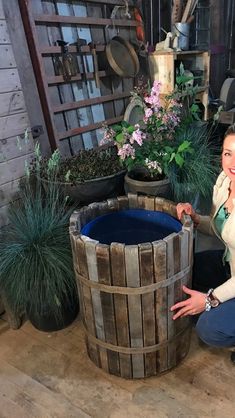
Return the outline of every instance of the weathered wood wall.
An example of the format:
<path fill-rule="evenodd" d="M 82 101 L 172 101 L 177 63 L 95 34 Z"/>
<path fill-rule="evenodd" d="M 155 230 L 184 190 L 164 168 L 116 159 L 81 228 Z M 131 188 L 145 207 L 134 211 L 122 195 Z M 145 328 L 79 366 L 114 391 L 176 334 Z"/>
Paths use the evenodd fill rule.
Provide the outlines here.
<path fill-rule="evenodd" d="M 29 115 L 26 109 L 26 104 L 14 51 L 10 37 L 10 33 L 4 9 L 6 2 L 0 0 L 0 228 L 8 223 L 8 211 L 9 205 L 12 200 L 17 199 L 18 185 L 19 180 L 24 174 L 25 161 L 31 160 L 34 146 L 34 142 L 31 134 L 29 131 L 28 139 L 24 137 L 26 129 L 29 130 L 32 125 L 29 119 Z M 23 55 L 22 59 L 26 58 L 21 47 L 19 54 Z M 31 96 L 33 92 L 31 89 Z"/>

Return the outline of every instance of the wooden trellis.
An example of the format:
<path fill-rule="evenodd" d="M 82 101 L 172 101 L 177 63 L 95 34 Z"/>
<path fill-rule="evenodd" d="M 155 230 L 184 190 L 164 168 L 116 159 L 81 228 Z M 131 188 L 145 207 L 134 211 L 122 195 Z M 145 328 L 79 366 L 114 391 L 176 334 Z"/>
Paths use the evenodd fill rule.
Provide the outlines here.
<path fill-rule="evenodd" d="M 80 1 L 61 0 L 47 1 L 20 0 L 19 3 L 37 83 L 49 137 L 52 149 L 59 148 L 63 155 L 75 154 L 79 149 L 97 146 L 101 135 L 100 129 L 104 122 L 109 125 L 119 122 L 123 119 L 124 112 L 129 100 L 130 92 L 133 88 L 134 82 L 133 78 L 123 78 L 113 75 L 109 67 L 97 71 L 100 79 L 100 88 L 95 85 L 95 74 L 89 42 L 95 43 L 97 56 L 103 52 L 107 44 L 115 32 L 127 40 L 136 40 L 136 29 L 137 23 L 132 16 L 130 19 L 117 14 L 115 20 L 111 18 L 114 7 L 124 5 L 124 0 Z M 69 80 L 65 80 L 62 76 L 55 76 L 54 60 L 55 55 L 60 56 L 62 48 L 54 45 L 59 38 L 69 42 L 69 52 L 77 59 L 78 69 L 78 74 Z M 78 49 L 76 43 L 78 38 L 86 38 L 87 44 Z M 133 2 L 129 1 L 131 17 Z M 80 61 L 84 60 L 85 66 Z"/>

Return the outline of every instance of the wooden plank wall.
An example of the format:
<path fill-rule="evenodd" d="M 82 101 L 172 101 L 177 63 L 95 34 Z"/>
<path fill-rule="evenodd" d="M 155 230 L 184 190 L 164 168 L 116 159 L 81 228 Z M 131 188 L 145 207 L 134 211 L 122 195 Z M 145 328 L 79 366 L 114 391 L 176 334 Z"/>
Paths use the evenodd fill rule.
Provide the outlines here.
<path fill-rule="evenodd" d="M 30 133 L 27 141 L 24 137 L 25 131 L 30 125 L 19 75 L 14 56 L 13 50 L 3 9 L 3 0 L 0 0 L 0 228 L 8 223 L 8 210 L 10 201 L 17 198 L 18 180 L 24 173 L 25 161 L 31 159 L 34 146 L 32 136 Z"/>

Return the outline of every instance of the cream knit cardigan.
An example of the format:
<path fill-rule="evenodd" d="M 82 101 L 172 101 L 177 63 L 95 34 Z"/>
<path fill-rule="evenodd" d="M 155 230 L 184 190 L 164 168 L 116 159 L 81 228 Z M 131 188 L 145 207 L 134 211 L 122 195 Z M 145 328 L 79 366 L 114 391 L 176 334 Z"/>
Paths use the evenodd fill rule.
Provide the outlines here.
<path fill-rule="evenodd" d="M 233 209 L 223 228 L 221 236 L 217 233 L 214 224 L 214 219 L 219 209 L 227 200 L 229 196 L 229 192 L 230 180 L 223 171 L 218 177 L 213 191 L 213 195 L 211 212 L 210 216 L 200 216 L 200 222 L 198 226 L 198 230 L 206 234 L 214 234 L 224 243 L 225 247 L 229 250 L 230 254 L 230 259 L 231 277 L 226 282 L 214 289 L 214 294 L 221 302 L 225 302 L 225 301 L 235 297 L 235 207 Z M 233 199 L 233 205 L 235 206 L 235 199 Z"/>

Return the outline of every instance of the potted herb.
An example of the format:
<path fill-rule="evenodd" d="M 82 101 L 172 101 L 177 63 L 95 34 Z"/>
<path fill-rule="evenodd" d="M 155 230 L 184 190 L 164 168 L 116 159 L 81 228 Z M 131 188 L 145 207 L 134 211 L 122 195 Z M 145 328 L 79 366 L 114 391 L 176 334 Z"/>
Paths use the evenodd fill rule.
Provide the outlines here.
<path fill-rule="evenodd" d="M 209 196 L 218 169 L 214 163 L 215 153 L 208 145 L 208 139 L 210 132 L 205 125 L 198 123 L 199 117 L 199 107 L 192 100 L 188 101 L 185 98 L 190 90 L 188 85 L 184 90 L 182 86 L 182 75 L 179 84 L 171 95 L 165 96 L 160 95 L 161 82 L 154 82 L 152 87 L 146 86 L 135 89 L 133 97 L 143 103 L 139 108 L 143 112 L 138 124 L 132 125 L 124 121 L 121 124 L 106 128 L 102 143 L 112 141 L 116 144 L 120 160 L 128 172 L 125 177 L 125 188 L 126 192 L 150 194 L 168 198 L 172 198 L 172 192 L 176 200 L 185 198 L 186 190 L 196 190 L 204 196 Z M 191 100 L 194 96 L 196 91 L 194 87 Z"/>
<path fill-rule="evenodd" d="M 124 176 L 126 171 L 120 162 L 117 152 L 116 147 L 112 146 L 106 146 L 93 149 L 85 150 L 81 150 L 78 154 L 63 160 L 58 150 L 55 151 L 50 159 L 42 159 L 40 162 L 39 178 L 46 184 L 52 181 L 48 176 L 48 167 L 53 164 L 55 176 L 54 180 L 63 191 L 64 196 L 68 196 L 75 202 L 81 204 L 85 204 L 101 200 L 123 194 Z M 36 158 L 32 166 L 34 172 L 36 169 L 37 162 Z"/>
<path fill-rule="evenodd" d="M 67 202 L 61 195 L 55 182 L 50 182 L 47 188 L 43 187 L 41 181 L 36 177 L 32 183 L 29 169 L 20 190 L 20 200 L 12 205 L 9 214 L 10 225 L 1 232 L 0 247 L 0 292 L 3 291 L 5 297 L 14 312 L 26 312 L 29 319 L 35 327 L 44 331 L 53 331 L 63 328 L 71 323 L 75 318 L 79 309 L 77 291 L 73 268 L 72 255 L 68 231 L 68 225 L 71 212 L 67 207 Z"/>

